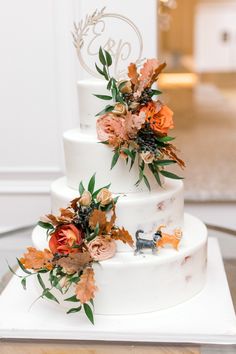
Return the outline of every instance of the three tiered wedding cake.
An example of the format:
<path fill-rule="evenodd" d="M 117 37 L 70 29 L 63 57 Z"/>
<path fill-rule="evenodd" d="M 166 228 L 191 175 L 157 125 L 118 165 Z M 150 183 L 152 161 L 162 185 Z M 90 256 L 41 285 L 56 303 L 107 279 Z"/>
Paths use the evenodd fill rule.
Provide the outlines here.
<path fill-rule="evenodd" d="M 112 315 L 128 315 L 156 311 L 184 302 L 196 294 L 204 287 L 206 275 L 207 255 L 207 232 L 203 222 L 190 215 L 184 215 L 183 186 L 181 178 L 165 169 L 169 165 L 176 163 L 183 167 L 185 163 L 176 156 L 176 150 L 168 133 L 173 126 L 172 111 L 159 100 L 160 91 L 153 87 L 165 64 L 159 64 L 156 59 L 147 59 L 140 70 L 135 63 L 130 64 L 126 78 L 119 80 L 110 75 L 112 64 L 112 57 L 109 52 L 100 48 L 99 53 L 100 64 L 95 67 L 104 80 L 90 79 L 78 81 L 78 87 L 80 128 L 65 132 L 63 137 L 65 154 L 66 176 L 53 182 L 51 190 L 52 202 L 52 213 L 43 218 L 33 232 L 33 241 L 35 248 L 31 246 L 19 261 L 21 268 L 28 274 L 35 275 L 41 288 L 42 297 L 58 302 L 69 308 L 68 313 L 78 312 L 83 308 L 88 318 L 93 322 L 93 305 L 96 314 Z M 103 101 L 110 102 L 104 108 Z"/>

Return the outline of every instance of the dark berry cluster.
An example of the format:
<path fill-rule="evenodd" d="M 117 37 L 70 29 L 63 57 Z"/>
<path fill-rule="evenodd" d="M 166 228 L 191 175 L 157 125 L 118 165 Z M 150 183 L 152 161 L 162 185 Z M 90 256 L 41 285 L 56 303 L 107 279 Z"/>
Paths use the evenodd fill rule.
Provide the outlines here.
<path fill-rule="evenodd" d="M 148 123 L 145 127 L 139 131 L 137 136 L 136 138 L 136 142 L 139 146 L 139 152 L 151 152 L 154 154 L 158 153 L 157 152 L 157 145 L 155 133 L 148 127 Z"/>
<path fill-rule="evenodd" d="M 88 227 L 89 225 L 89 219 L 91 214 L 93 210 L 93 209 L 90 205 L 89 207 L 85 206 L 79 206 L 77 212 L 77 218 L 75 219 L 75 223 L 80 225 L 80 226 L 84 232 Z"/>
<path fill-rule="evenodd" d="M 148 88 L 146 88 L 142 93 L 138 101 L 142 106 L 147 104 L 148 102 L 152 101 L 152 97 L 153 93 L 152 89 Z"/>

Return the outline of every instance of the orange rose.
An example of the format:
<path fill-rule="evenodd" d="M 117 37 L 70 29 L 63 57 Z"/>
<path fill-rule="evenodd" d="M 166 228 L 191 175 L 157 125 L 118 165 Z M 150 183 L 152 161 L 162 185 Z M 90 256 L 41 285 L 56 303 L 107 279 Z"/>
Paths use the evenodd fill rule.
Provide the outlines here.
<path fill-rule="evenodd" d="M 72 252 L 73 250 L 72 246 L 79 245 L 82 243 L 82 231 L 78 230 L 73 224 L 69 224 L 67 225 L 63 225 L 58 227 L 55 232 L 51 234 L 51 237 L 49 243 L 49 247 L 52 253 L 55 254 L 55 253 L 68 254 Z"/>
<path fill-rule="evenodd" d="M 162 105 L 159 101 L 157 102 L 150 102 L 147 106 L 142 108 L 142 109 L 146 114 L 146 122 L 150 123 L 150 126 L 153 130 L 162 134 L 167 134 L 169 129 L 170 129 L 174 128 L 173 119 L 173 112 L 169 109 L 167 105 Z"/>

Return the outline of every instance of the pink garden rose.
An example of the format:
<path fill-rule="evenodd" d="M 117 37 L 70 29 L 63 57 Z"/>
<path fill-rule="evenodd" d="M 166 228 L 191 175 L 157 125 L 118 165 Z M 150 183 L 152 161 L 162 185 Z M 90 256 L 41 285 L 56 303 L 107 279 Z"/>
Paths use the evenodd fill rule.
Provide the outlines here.
<path fill-rule="evenodd" d="M 119 116 L 119 117 L 111 113 L 109 113 L 100 117 L 97 121 L 97 135 L 99 140 L 102 141 L 108 141 L 108 140 L 113 138 L 118 137 L 125 140 L 126 139 L 125 126 L 124 128 L 125 123 L 125 119 L 123 117 Z"/>
<path fill-rule="evenodd" d="M 97 237 L 90 242 L 89 242 L 88 246 L 88 250 L 92 258 L 96 261 L 100 261 L 108 259 L 113 257 L 116 251 L 116 242 L 112 239 L 110 240 L 105 237 L 101 236 L 97 236 Z"/>

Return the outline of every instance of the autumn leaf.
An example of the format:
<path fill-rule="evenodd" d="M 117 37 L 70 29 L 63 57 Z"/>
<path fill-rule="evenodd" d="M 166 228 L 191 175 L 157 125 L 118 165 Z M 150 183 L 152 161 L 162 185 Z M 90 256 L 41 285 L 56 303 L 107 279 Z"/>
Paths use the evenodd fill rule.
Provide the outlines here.
<path fill-rule="evenodd" d="M 65 271 L 65 273 L 69 274 L 73 274 L 80 271 L 84 268 L 84 266 L 88 264 L 92 259 L 88 251 L 83 253 L 73 253 L 66 257 L 63 257 L 55 261 L 55 264 L 61 266 Z"/>
<path fill-rule="evenodd" d="M 166 63 L 163 63 L 161 64 L 155 69 L 150 81 L 149 86 L 151 87 L 153 83 L 157 80 L 159 75 L 166 66 Z"/>
<path fill-rule="evenodd" d="M 123 242 L 123 243 L 127 243 L 129 246 L 133 247 L 134 242 L 132 237 L 127 230 L 123 229 L 125 228 L 123 227 L 120 229 L 114 230 L 111 235 L 114 240 L 119 240 Z"/>
<path fill-rule="evenodd" d="M 111 217 L 109 222 L 106 223 L 106 226 L 105 231 L 108 235 L 110 233 L 114 225 L 116 220 L 115 206 L 114 204 L 112 211 L 113 213 Z"/>
<path fill-rule="evenodd" d="M 75 210 L 77 209 L 77 204 L 80 199 L 80 197 L 73 199 L 70 203 L 70 207 Z"/>
<path fill-rule="evenodd" d="M 97 288 L 95 284 L 94 271 L 91 267 L 89 267 L 84 270 L 82 276 L 81 274 L 80 280 L 76 285 L 75 291 L 76 295 L 76 298 L 83 304 L 87 302 L 95 297 L 95 293 L 97 290 Z"/>
<path fill-rule="evenodd" d="M 60 211 L 61 215 L 58 217 L 57 218 L 59 222 L 66 223 L 71 223 L 73 220 L 75 216 L 75 212 L 73 211 L 69 208 L 63 209 L 65 208 L 61 208 Z"/>
<path fill-rule="evenodd" d="M 185 166 L 185 162 L 179 158 L 175 152 L 177 150 L 176 147 L 172 144 L 168 144 L 167 146 L 160 149 L 161 153 L 162 152 L 169 157 L 177 162 L 178 166 L 179 165 L 183 170 Z"/>
<path fill-rule="evenodd" d="M 99 226 L 100 231 L 103 231 L 106 227 L 107 221 L 106 217 L 106 213 L 107 212 L 103 211 L 97 209 L 94 209 L 89 219 L 89 224 L 92 229 L 95 229 L 98 224 Z"/>
<path fill-rule="evenodd" d="M 45 221 L 48 222 L 54 226 L 58 226 L 60 223 L 57 217 L 52 214 L 47 214 L 46 217 L 41 218 L 41 220 L 45 222 Z"/>
<path fill-rule="evenodd" d="M 140 71 L 141 74 L 140 79 L 140 83 L 138 87 L 138 92 L 141 93 L 145 88 L 150 87 L 151 87 L 153 83 L 157 80 L 158 76 L 163 69 L 165 68 L 166 64 L 167 63 L 160 64 L 159 66 L 159 63 L 157 59 L 148 59 L 144 64 Z"/>
<path fill-rule="evenodd" d="M 139 84 L 139 74 L 137 70 L 137 67 L 135 63 L 131 63 L 128 68 L 128 75 L 131 80 L 131 81 L 135 86 Z"/>
<path fill-rule="evenodd" d="M 32 247 L 28 247 L 27 250 L 28 252 L 24 254 L 20 261 L 24 266 L 27 269 L 31 269 L 38 270 L 44 268 L 46 268 L 50 270 L 52 269 L 52 264 L 51 262 L 53 258 L 53 254 L 48 250 L 44 248 L 44 251 L 40 251 Z"/>

